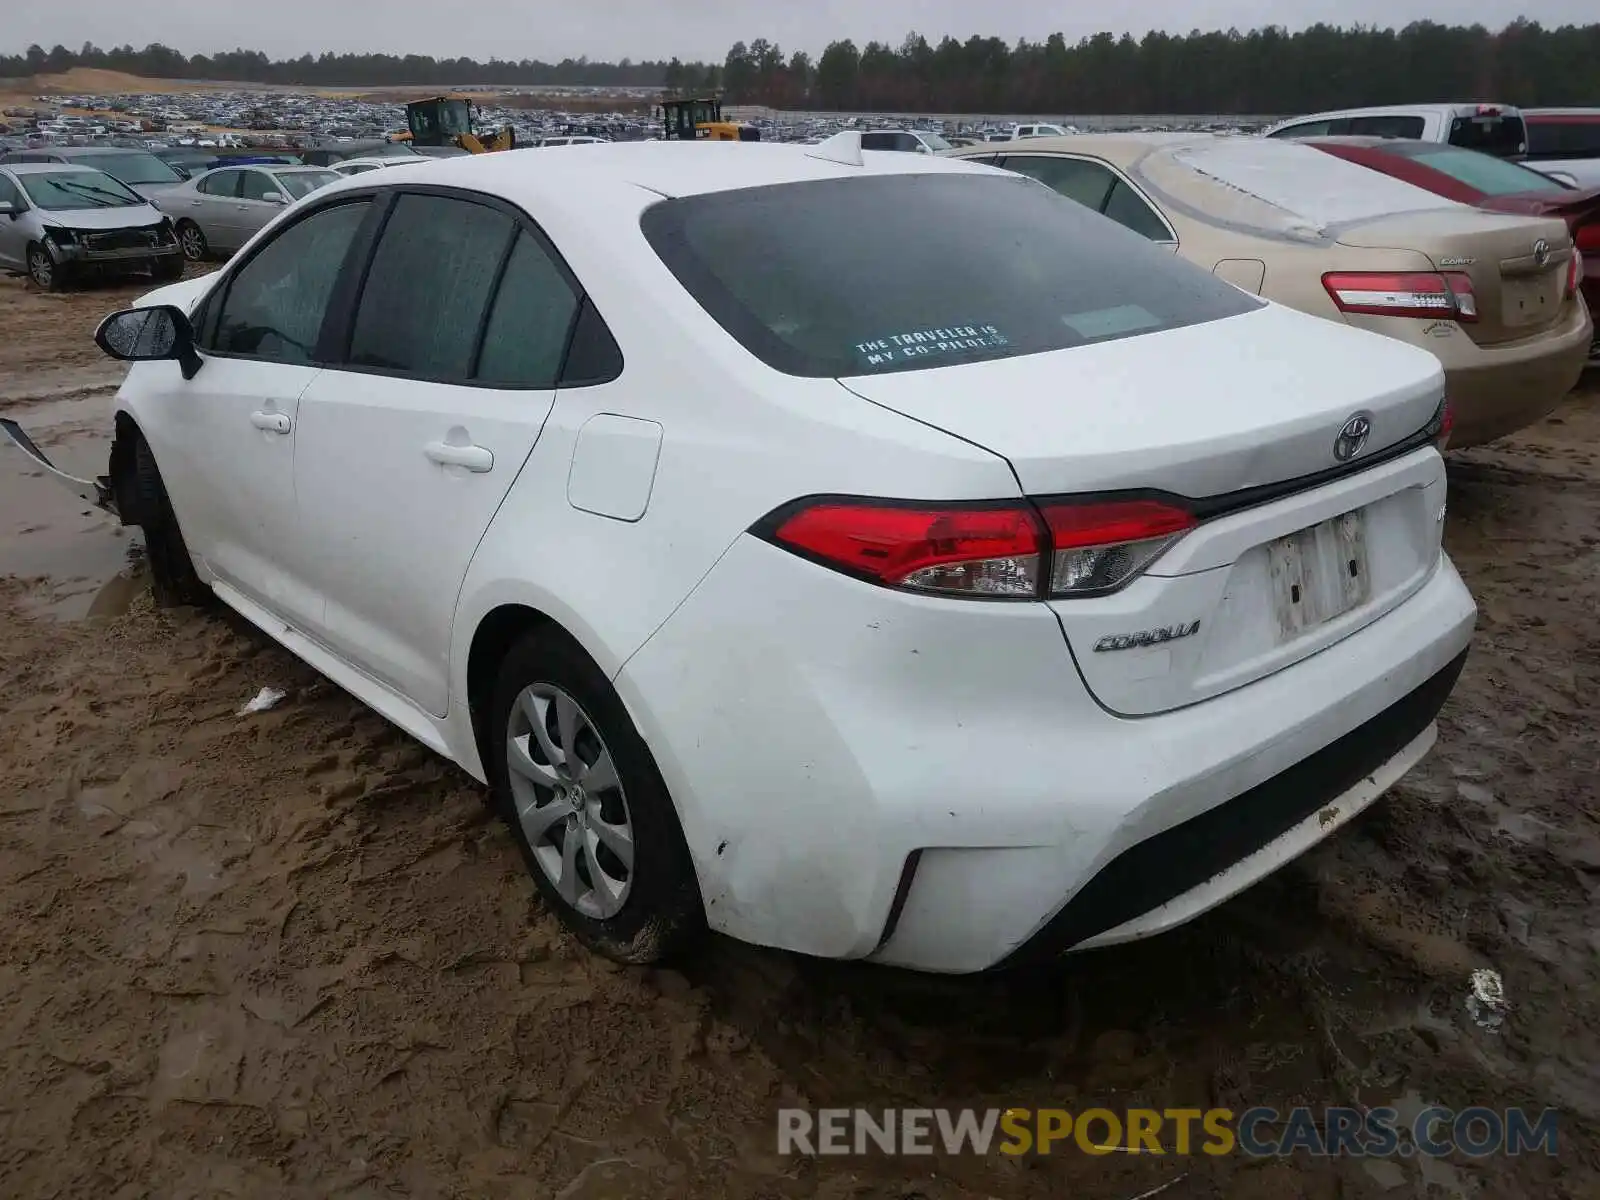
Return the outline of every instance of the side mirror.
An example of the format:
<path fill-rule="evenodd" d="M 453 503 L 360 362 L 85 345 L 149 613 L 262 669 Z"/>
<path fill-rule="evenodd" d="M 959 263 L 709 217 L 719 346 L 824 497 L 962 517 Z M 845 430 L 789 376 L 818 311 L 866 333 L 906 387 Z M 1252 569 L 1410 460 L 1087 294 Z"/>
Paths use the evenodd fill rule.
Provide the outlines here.
<path fill-rule="evenodd" d="M 187 180 L 192 178 L 192 173 L 185 167 L 175 163 L 169 165 L 174 172 L 180 179 Z"/>
<path fill-rule="evenodd" d="M 101 322 L 94 335 L 95 344 L 111 358 L 131 362 L 173 360 L 179 362 L 184 379 L 192 379 L 203 363 L 194 346 L 194 331 L 187 315 L 180 309 L 170 304 L 143 308 L 126 309 L 111 314 Z"/>
<path fill-rule="evenodd" d="M 8 201 L 0 201 L 0 216 L 9 219 L 13 219 L 19 215 L 21 210 L 15 203 Z"/>
<path fill-rule="evenodd" d="M 287 199 L 283 193 L 275 191 L 265 193 L 263 200 L 268 203 L 283 205 L 287 203 Z"/>

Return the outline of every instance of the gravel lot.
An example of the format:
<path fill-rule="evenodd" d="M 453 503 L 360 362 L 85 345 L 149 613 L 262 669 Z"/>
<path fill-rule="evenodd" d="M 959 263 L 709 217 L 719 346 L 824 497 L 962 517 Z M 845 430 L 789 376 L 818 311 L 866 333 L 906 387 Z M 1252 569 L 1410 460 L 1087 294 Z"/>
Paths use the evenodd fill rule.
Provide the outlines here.
<path fill-rule="evenodd" d="M 478 787 L 234 618 L 150 608 L 133 539 L 0 450 L 0 1019 L 0 1194 L 9 1196 L 802 1197 L 1135 1199 L 1167 1183 L 1162 1198 L 1600 1196 L 1600 760 L 1593 702 L 1600 676 L 1600 390 L 1591 388 L 1524 437 L 1452 457 L 1447 545 L 1482 606 L 1477 642 L 1429 760 L 1356 826 L 1205 919 L 1155 942 L 1075 958 L 1046 973 L 954 982 L 804 960 L 716 941 L 678 970 L 620 970 L 583 953 L 542 909 L 507 836 L 487 817 Z M 780 1105 L 1186 1107 L 1397 1103 L 1560 1108 L 1558 1157 L 1386 1161 L 1056 1154 L 1044 1159 L 785 1159 L 775 1155 L 774 1112 Z M 48 296 L 0 279 L 0 414 L 18 416 L 66 466 L 103 471 L 109 400 L 119 372 L 88 341 L 98 317 L 144 287 Z M 1464 1009 L 1470 971 L 1501 972 L 1512 1007 L 1499 1033 L 1478 1029 Z M 274 711 L 240 717 L 239 708 L 268 684 L 289 693 Z"/>

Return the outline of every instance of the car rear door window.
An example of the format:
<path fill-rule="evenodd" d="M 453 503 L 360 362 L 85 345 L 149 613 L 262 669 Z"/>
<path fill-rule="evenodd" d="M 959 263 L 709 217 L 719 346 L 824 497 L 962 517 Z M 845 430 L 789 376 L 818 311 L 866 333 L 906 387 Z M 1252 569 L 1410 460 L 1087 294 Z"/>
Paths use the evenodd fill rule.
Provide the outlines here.
<path fill-rule="evenodd" d="M 350 364 L 437 380 L 463 382 L 470 377 L 479 335 L 496 279 L 516 228 L 511 218 L 497 209 L 452 197 L 405 193 L 398 198 L 383 230 L 355 315 L 349 354 Z"/>
<path fill-rule="evenodd" d="M 490 311 L 475 377 L 480 382 L 496 386 L 544 388 L 555 386 L 578 307 L 578 296 L 561 270 L 537 239 L 525 231 L 518 235 Z"/>
<path fill-rule="evenodd" d="M 196 190 L 210 196 L 222 198 L 238 197 L 243 172 L 235 170 L 226 170 L 210 173 L 196 183 Z"/>
<path fill-rule="evenodd" d="M 1062 195 L 1098 212 L 1103 209 L 1116 177 L 1107 167 L 1080 159 L 1039 155 L 1006 155 L 999 164 L 1005 169 L 1027 175 L 1045 184 Z"/>
<path fill-rule="evenodd" d="M 1350 135 L 1413 139 L 1422 137 L 1425 127 L 1425 120 L 1421 115 L 1383 114 L 1349 118 L 1347 131 Z"/>
<path fill-rule="evenodd" d="M 293 364 L 312 363 L 334 285 L 370 204 L 362 199 L 320 210 L 289 226 L 267 241 L 240 269 L 228 285 L 209 348 L 223 354 L 240 355 Z"/>

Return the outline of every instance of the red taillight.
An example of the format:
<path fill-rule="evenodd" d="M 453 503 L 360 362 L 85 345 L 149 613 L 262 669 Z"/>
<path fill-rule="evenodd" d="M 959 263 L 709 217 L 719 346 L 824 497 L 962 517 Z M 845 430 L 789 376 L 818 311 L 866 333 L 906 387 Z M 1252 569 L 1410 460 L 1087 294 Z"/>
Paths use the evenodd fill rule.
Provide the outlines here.
<path fill-rule="evenodd" d="M 1580 226 L 1574 235 L 1575 246 L 1582 251 L 1589 253 L 1600 253 L 1600 220 L 1595 220 Z"/>
<path fill-rule="evenodd" d="M 1434 441 L 1439 452 L 1443 454 L 1447 448 L 1454 423 L 1453 408 L 1448 398 L 1442 401 L 1434 422 L 1437 427 Z"/>
<path fill-rule="evenodd" d="M 1324 286 L 1340 311 L 1357 314 L 1411 317 L 1442 317 L 1463 322 L 1475 322 L 1478 317 L 1475 295 L 1469 275 L 1459 272 L 1427 273 L 1356 272 L 1329 272 L 1322 277 Z"/>
<path fill-rule="evenodd" d="M 1041 508 L 1051 535 L 1050 591 L 1052 596 L 1082 595 L 1112 590 L 1138 575 L 1176 539 L 1197 524 L 1193 514 L 1166 503 L 1147 500 L 1075 504 L 1042 503 Z"/>
<path fill-rule="evenodd" d="M 783 520 L 772 533 L 773 540 L 826 564 L 884 585 L 957 595 L 1038 598 L 1044 531 L 1032 506 L 887 506 L 868 503 L 818 502 Z"/>
<path fill-rule="evenodd" d="M 1120 587 L 1138 575 L 1179 536 L 1197 523 L 1188 511 L 1160 501 L 1054 502 L 981 505 L 927 505 L 821 500 L 762 523 L 769 539 L 820 563 L 882 585 L 950 596 L 1033 599 L 1098 594 Z"/>

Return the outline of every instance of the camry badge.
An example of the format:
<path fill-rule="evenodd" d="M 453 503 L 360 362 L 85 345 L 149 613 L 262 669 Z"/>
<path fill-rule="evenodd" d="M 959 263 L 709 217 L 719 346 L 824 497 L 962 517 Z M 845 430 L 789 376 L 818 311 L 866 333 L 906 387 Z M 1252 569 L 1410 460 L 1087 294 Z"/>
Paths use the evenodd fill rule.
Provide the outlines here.
<path fill-rule="evenodd" d="M 1357 413 L 1350 417 L 1342 427 L 1336 438 L 1333 452 L 1336 460 L 1340 462 L 1348 462 L 1356 457 L 1366 445 L 1371 431 L 1371 419 L 1369 414 Z"/>
<path fill-rule="evenodd" d="M 1533 259 L 1536 266 L 1542 268 L 1548 264 L 1550 257 L 1550 247 L 1548 242 L 1541 238 L 1534 243 L 1533 250 Z"/>

